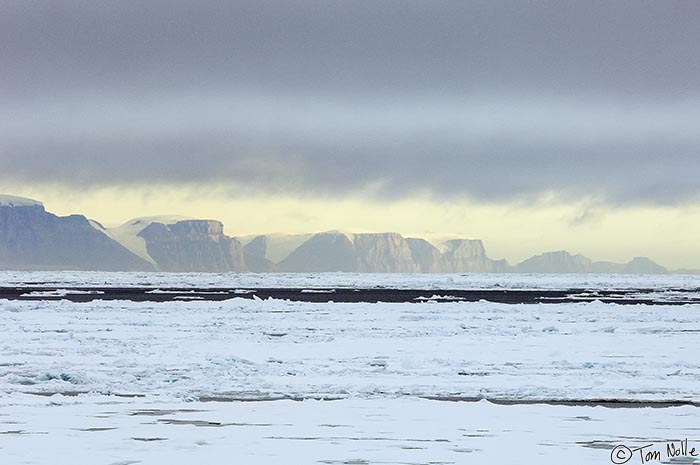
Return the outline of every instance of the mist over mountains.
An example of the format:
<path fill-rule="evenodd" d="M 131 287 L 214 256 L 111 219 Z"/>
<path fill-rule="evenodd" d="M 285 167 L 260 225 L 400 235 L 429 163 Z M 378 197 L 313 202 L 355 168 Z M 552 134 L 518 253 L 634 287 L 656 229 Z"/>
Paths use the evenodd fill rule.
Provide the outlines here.
<path fill-rule="evenodd" d="M 638 257 L 627 263 L 595 262 L 581 255 L 573 255 L 566 251 L 546 252 L 512 266 L 505 260 L 495 260 L 489 257 L 481 240 L 467 239 L 453 239 L 435 245 L 422 238 L 405 237 L 393 232 L 356 234 L 338 231 L 289 235 L 272 234 L 235 238 L 224 235 L 222 222 L 214 220 L 192 219 L 180 217 L 151 217 L 134 219 L 117 228 L 109 229 L 81 215 L 59 217 L 45 210 L 43 204 L 33 200 L 10 196 L 0 196 L 0 270 L 83 270 L 191 272 L 298 272 L 420 273 L 607 273 L 662 274 L 670 271 L 646 257 Z"/>

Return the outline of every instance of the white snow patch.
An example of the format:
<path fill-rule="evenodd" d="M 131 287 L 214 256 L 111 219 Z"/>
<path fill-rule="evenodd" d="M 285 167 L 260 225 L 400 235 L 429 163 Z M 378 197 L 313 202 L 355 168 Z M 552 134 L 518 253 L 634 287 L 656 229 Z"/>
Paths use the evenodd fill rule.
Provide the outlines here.
<path fill-rule="evenodd" d="M 430 297 L 422 297 L 424 296 L 417 297 L 413 300 L 424 301 L 462 301 L 467 299 L 460 297 L 448 295 L 437 295 L 435 294 Z"/>
<path fill-rule="evenodd" d="M 33 291 L 28 293 L 22 294 L 22 297 L 64 297 L 70 295 L 83 295 L 104 294 L 104 291 L 90 290 L 64 289 L 55 289 L 57 290 L 45 291 Z"/>
<path fill-rule="evenodd" d="M 88 219 L 89 224 L 92 228 L 109 236 L 111 236 L 110 235 L 107 229 L 101 225 L 102 224 L 97 221 L 92 219 Z"/>
<path fill-rule="evenodd" d="M 342 230 L 328 230 L 330 231 L 326 231 L 322 234 L 330 234 L 344 236 L 350 240 L 350 242 L 354 243 L 355 241 L 355 235 L 357 234 L 348 231 Z"/>
<path fill-rule="evenodd" d="M 137 235 L 151 223 L 174 224 L 180 221 L 193 219 L 185 216 L 175 215 L 161 215 L 159 216 L 154 216 L 135 218 L 115 228 L 111 228 L 103 231 L 126 248 L 136 255 L 148 261 L 157 268 L 157 264 L 153 258 L 148 254 L 145 240 Z"/>
<path fill-rule="evenodd" d="M 43 206 L 43 203 L 32 199 L 15 196 L 7 195 L 0 195 L 0 206 L 18 207 L 37 206 Z"/>
<path fill-rule="evenodd" d="M 189 294 L 210 295 L 224 295 L 229 293 L 225 291 L 210 291 L 178 290 L 170 290 L 154 289 L 144 292 L 147 294 Z"/>

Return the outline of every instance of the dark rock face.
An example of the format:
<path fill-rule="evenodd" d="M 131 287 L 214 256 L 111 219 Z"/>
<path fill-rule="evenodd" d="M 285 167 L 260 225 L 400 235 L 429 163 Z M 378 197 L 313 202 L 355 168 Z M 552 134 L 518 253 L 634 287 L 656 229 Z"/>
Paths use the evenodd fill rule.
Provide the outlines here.
<path fill-rule="evenodd" d="M 379 273 L 430 272 L 506 272 L 509 267 L 505 261 L 495 261 L 488 258 L 481 241 L 465 240 L 447 241 L 444 254 L 424 239 L 406 239 L 397 233 L 358 234 L 352 235 L 352 240 L 344 234 L 332 232 L 317 234 L 300 246 L 279 264 L 281 270 L 293 272 L 329 272 L 334 271 Z"/>
<path fill-rule="evenodd" d="M 411 250 L 407 242 L 401 235 L 393 233 L 369 234 L 353 234 L 352 239 L 343 233 L 335 232 L 328 232 L 314 235 L 295 250 L 279 264 L 281 270 L 296 272 L 331 272 L 335 271 L 348 272 L 410 272 L 417 271 L 418 267 L 412 259 Z"/>
<path fill-rule="evenodd" d="M 413 260 L 411 250 L 407 242 L 401 235 L 394 233 L 381 233 L 379 234 L 355 234 L 353 244 L 355 249 L 356 261 L 355 272 L 366 272 L 375 273 L 394 272 L 398 273 L 418 271 L 418 267 Z"/>
<path fill-rule="evenodd" d="M 160 223 L 151 223 L 137 235 L 145 240 L 148 253 L 158 265 L 159 270 L 174 272 L 216 272 L 245 271 L 243 248 L 240 242 L 223 234 L 223 226 L 221 222 L 208 220 L 184 220 L 171 225 L 167 225 Z"/>
<path fill-rule="evenodd" d="M 458 239 L 445 242 L 443 245 L 445 249 L 440 258 L 439 263 L 439 270 L 446 273 L 457 272 L 476 272 L 495 273 L 508 271 L 508 266 L 505 260 L 495 261 L 487 257 L 485 249 L 481 240 L 469 240 Z"/>
<path fill-rule="evenodd" d="M 328 233 L 320 233 L 313 236 L 293 251 L 283 260 L 278 264 L 281 271 L 298 272 L 356 272 L 356 257 L 354 245 L 346 235 L 341 233 L 330 232 Z"/>
<path fill-rule="evenodd" d="M 45 211 L 42 205 L 20 206 L 2 206 L 0 208 L 0 269 L 11 270 L 74 270 L 107 271 L 150 271 L 154 269 L 151 264 L 137 256 L 103 233 L 93 228 L 84 216 L 78 215 L 59 217 Z"/>
<path fill-rule="evenodd" d="M 250 242 L 243 247 L 245 264 L 248 271 L 257 272 L 273 272 L 278 271 L 277 265 L 273 262 L 266 258 L 268 237 L 263 235 L 261 235 L 256 237 Z"/>
<path fill-rule="evenodd" d="M 425 239 L 415 238 L 407 238 L 406 241 L 409 247 L 413 261 L 416 265 L 419 272 L 424 273 L 440 272 L 440 260 L 441 254 L 438 248 L 437 248 Z"/>

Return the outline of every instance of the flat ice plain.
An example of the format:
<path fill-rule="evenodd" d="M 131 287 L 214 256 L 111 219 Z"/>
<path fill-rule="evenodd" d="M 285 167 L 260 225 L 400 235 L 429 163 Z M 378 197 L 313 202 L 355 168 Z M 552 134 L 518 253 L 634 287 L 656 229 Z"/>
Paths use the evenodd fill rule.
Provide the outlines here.
<path fill-rule="evenodd" d="M 162 302 L 101 301 L 98 294 L 93 302 L 0 300 L 0 464 L 270 464 L 591 463 L 610 464 L 622 445 L 632 449 L 652 444 L 641 452 L 658 450 L 663 463 L 700 463 L 691 453 L 669 459 L 666 442 L 685 439 L 700 452 L 700 342 L 700 304 L 621 305 L 592 302 L 553 304 L 506 304 L 486 302 L 424 301 L 405 303 L 317 303 L 235 298 L 223 301 L 189 300 Z M 700 278 L 689 276 L 401 275 L 255 275 L 104 273 L 0 273 L 0 286 L 60 288 L 106 286 L 222 288 L 290 287 L 305 289 L 371 287 L 441 289 L 640 289 L 658 296 L 698 295 Z M 625 463 L 643 463 L 638 450 Z"/>

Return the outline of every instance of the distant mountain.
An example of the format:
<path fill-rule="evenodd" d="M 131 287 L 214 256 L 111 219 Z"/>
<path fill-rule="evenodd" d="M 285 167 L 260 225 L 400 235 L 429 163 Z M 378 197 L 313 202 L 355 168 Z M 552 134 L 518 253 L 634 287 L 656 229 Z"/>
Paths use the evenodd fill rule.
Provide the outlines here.
<path fill-rule="evenodd" d="M 134 254 L 104 233 L 94 227 L 84 216 L 78 215 L 59 217 L 45 211 L 43 204 L 29 199 L 7 196 L 0 196 L 0 269 L 11 270 L 89 270 L 112 271 L 150 271 L 154 269 L 151 264 Z"/>
<path fill-rule="evenodd" d="M 541 254 L 530 258 L 514 266 L 512 271 L 518 273 L 603 273 L 610 274 L 614 273 L 633 274 L 666 274 L 669 270 L 645 257 L 637 257 L 625 264 L 620 264 L 602 261 L 594 262 L 583 255 L 573 255 L 565 251 L 555 251 Z"/>
<path fill-rule="evenodd" d="M 226 236 L 223 232 L 223 224 L 215 220 L 192 219 L 187 217 L 171 215 L 136 218 L 116 228 L 106 230 L 106 233 L 133 252 L 153 264 L 156 270 L 171 272 L 238 272 L 247 270 L 244 259 L 243 246 L 237 239 Z"/>
<path fill-rule="evenodd" d="M 589 271 L 592 264 L 591 260 L 581 255 L 572 255 L 565 251 L 553 251 L 534 256 L 516 265 L 512 270 L 520 273 L 585 273 Z"/>
<path fill-rule="evenodd" d="M 137 235 L 145 240 L 147 253 L 156 262 L 158 270 L 176 272 L 219 272 L 242 271 L 246 270 L 242 243 L 237 240 L 223 234 L 223 226 L 221 222 L 212 220 L 184 220 L 171 224 L 167 224 L 156 222 L 150 223 L 141 231 Z"/>
<path fill-rule="evenodd" d="M 355 246 L 346 234 L 338 232 L 326 232 L 313 235 L 293 251 L 278 264 L 281 271 L 296 272 L 355 272 L 357 268 Z"/>
<path fill-rule="evenodd" d="M 439 249 L 425 239 L 419 238 L 407 238 L 406 241 L 411 253 L 412 258 L 417 268 L 417 272 L 425 273 L 440 272 L 440 261 L 441 253 Z"/>
<path fill-rule="evenodd" d="M 288 234 L 274 233 L 272 234 L 254 235 L 238 237 L 236 238 L 245 246 L 257 239 L 264 238 L 264 245 L 265 253 L 264 258 L 276 264 L 280 262 L 303 243 L 314 235 L 309 233 L 303 234 Z"/>
<path fill-rule="evenodd" d="M 287 271 L 316 272 L 329 271 L 362 272 L 415 272 L 420 269 L 413 258 L 412 251 L 407 241 L 401 235 L 394 233 L 360 234 L 350 234 L 334 231 L 314 235 L 289 254 L 286 258 L 279 263 L 280 269 Z"/>
<path fill-rule="evenodd" d="M 405 238 L 396 233 L 379 233 L 375 234 L 353 234 L 352 239 L 355 256 L 355 272 L 362 272 L 381 273 L 388 272 L 401 273 L 418 271 L 418 266 L 413 259 L 411 250 Z"/>
<path fill-rule="evenodd" d="M 29 199 L 0 194 L 0 270 L 102 270 L 190 272 L 279 272 L 464 273 L 604 273 L 659 274 L 668 273 L 667 269 L 646 257 L 637 257 L 625 264 L 601 261 L 595 262 L 586 257 L 563 251 L 547 252 L 530 258 L 512 267 L 504 260 L 494 260 L 488 257 L 482 240 L 466 239 L 452 239 L 435 245 L 422 238 L 406 238 L 397 233 L 352 233 L 332 231 L 315 234 L 273 234 L 233 238 L 224 234 L 222 222 L 176 216 L 139 217 L 118 227 L 109 229 L 80 215 L 58 217 L 45 211 L 42 203 Z M 681 270 L 690 273 L 700 273 L 696 270 Z"/>
<path fill-rule="evenodd" d="M 505 260 L 497 261 L 488 258 L 482 242 L 477 240 L 453 240 L 444 242 L 442 251 L 423 239 L 411 238 L 407 239 L 396 233 L 350 234 L 335 231 L 316 234 L 302 244 L 278 264 L 282 271 L 318 272 L 325 271 L 366 272 L 376 273 L 391 272 L 396 273 L 415 272 L 508 272 L 508 265 Z"/>
<path fill-rule="evenodd" d="M 668 269 L 654 262 L 650 259 L 646 257 L 635 257 L 635 258 L 626 264 L 625 264 L 621 273 L 634 274 L 665 274 L 669 272 Z"/>
<path fill-rule="evenodd" d="M 685 269 L 681 269 L 673 270 L 674 275 L 675 274 L 698 275 L 700 275 L 700 269 L 695 269 L 683 268 Z"/>
<path fill-rule="evenodd" d="M 172 224 L 180 221 L 192 219 L 184 216 L 167 215 L 136 218 L 129 221 L 116 228 L 105 229 L 102 225 L 93 222 L 93 226 L 102 231 L 121 244 L 132 252 L 150 263 L 156 268 L 158 268 L 156 261 L 149 255 L 147 250 L 146 241 L 141 237 L 138 234 L 149 225 L 153 223 Z"/>
<path fill-rule="evenodd" d="M 268 237 L 264 235 L 259 235 L 243 247 L 245 266 L 248 271 L 257 272 L 274 272 L 279 270 L 278 266 L 272 261 L 266 258 L 268 247 Z"/>
<path fill-rule="evenodd" d="M 501 273 L 509 271 L 509 266 L 505 260 L 496 261 L 487 257 L 485 249 L 481 240 L 454 239 L 444 242 L 441 247 L 442 253 L 439 259 L 438 271 L 447 273 L 454 272 L 470 272 Z"/>

